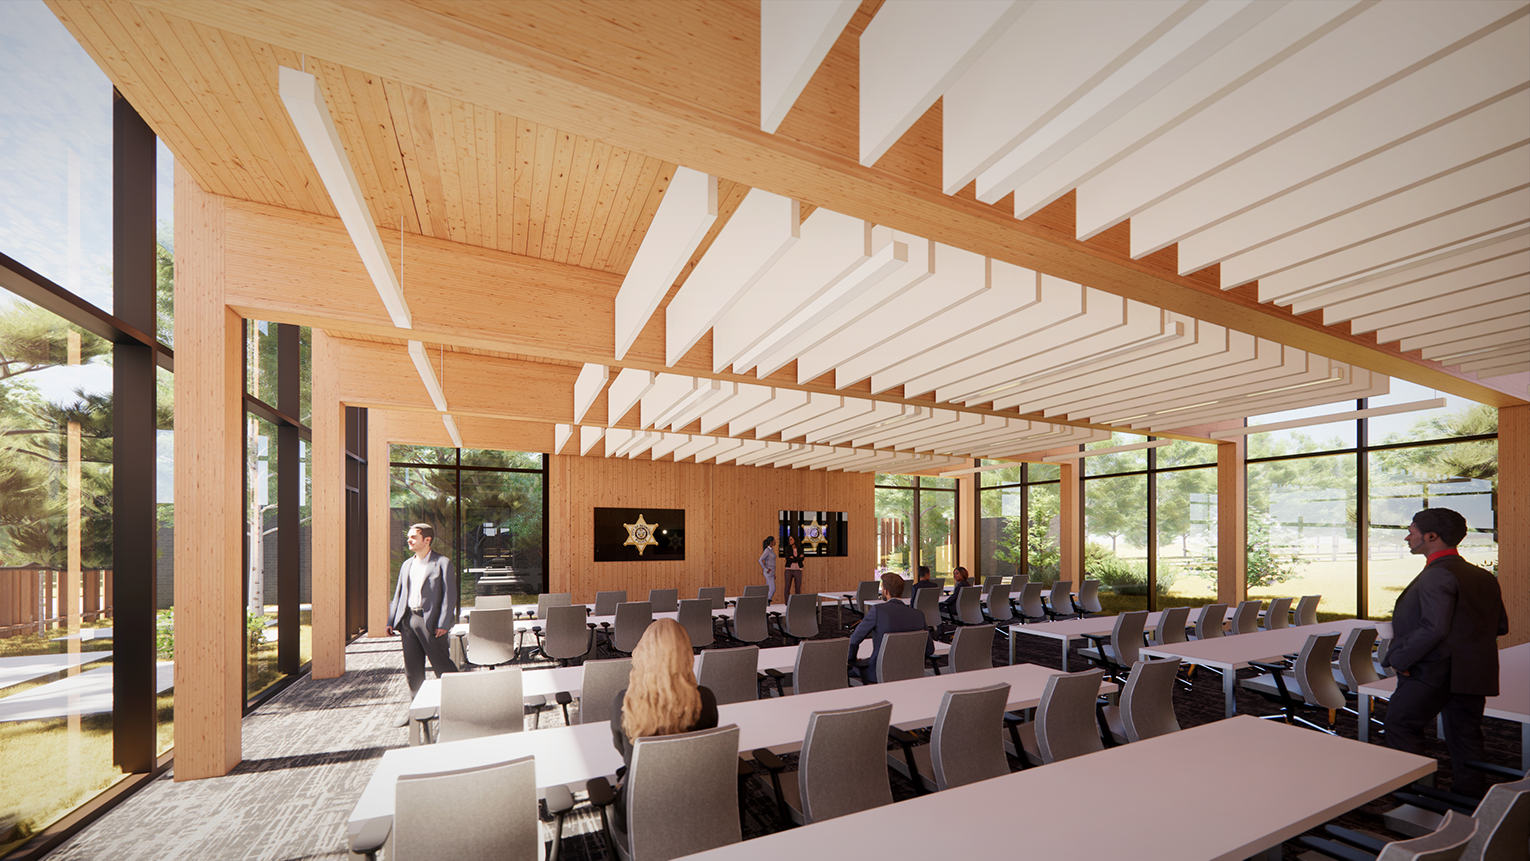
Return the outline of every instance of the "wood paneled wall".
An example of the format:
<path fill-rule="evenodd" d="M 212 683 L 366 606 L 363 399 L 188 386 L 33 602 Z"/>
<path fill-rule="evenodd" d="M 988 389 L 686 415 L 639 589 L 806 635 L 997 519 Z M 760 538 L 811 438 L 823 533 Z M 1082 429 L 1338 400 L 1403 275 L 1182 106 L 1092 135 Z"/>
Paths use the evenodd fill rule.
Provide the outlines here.
<path fill-rule="evenodd" d="M 776 533 L 778 510 L 789 509 L 845 511 L 849 520 L 849 554 L 844 557 L 808 559 L 804 571 L 805 591 L 852 590 L 861 579 L 870 579 L 875 565 L 873 522 L 873 475 L 863 474 L 552 455 L 549 461 L 549 554 L 550 592 L 572 591 L 575 602 L 593 602 L 597 590 L 625 590 L 635 599 L 651 588 L 678 588 L 682 597 L 694 597 L 700 586 L 724 586 L 730 595 L 739 594 L 745 585 L 763 582 L 757 562 L 763 538 Z M 685 561 L 647 562 L 594 562 L 593 557 L 593 510 L 597 507 L 642 507 L 686 509 L 687 548 Z M 783 584 L 778 574 L 778 599 Z"/>
<path fill-rule="evenodd" d="M 1498 502 L 1499 580 L 1509 617 L 1509 634 L 1499 640 L 1502 647 L 1530 642 L 1530 405 L 1499 409 L 1499 498 Z"/>

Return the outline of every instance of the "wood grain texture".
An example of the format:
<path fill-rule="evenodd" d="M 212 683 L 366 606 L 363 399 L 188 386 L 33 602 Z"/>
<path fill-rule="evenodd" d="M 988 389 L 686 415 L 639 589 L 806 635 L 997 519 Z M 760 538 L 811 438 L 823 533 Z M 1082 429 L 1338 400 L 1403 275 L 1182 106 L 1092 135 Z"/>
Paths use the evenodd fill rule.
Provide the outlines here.
<path fill-rule="evenodd" d="M 850 590 L 875 567 L 873 524 L 873 479 L 871 475 L 570 456 L 549 457 L 549 563 L 551 592 L 571 591 L 576 602 L 593 602 L 596 591 L 626 590 L 632 597 L 653 588 L 678 588 L 682 596 L 694 597 L 701 586 L 723 586 L 730 595 L 740 594 L 743 586 L 762 582 L 758 563 L 763 537 L 775 534 L 780 509 L 845 511 L 850 522 L 848 556 L 807 560 L 803 583 L 806 591 Z M 593 512 L 596 507 L 682 508 L 686 510 L 686 560 L 670 562 L 594 562 L 593 557 Z"/>
<path fill-rule="evenodd" d="M 312 588 L 312 676 L 317 679 L 340 677 L 345 671 L 345 544 L 347 535 L 345 505 L 345 407 L 340 396 L 341 384 L 334 339 L 320 329 L 312 332 L 312 416 L 311 420 L 312 518 L 311 576 Z"/>
<path fill-rule="evenodd" d="M 1077 586 L 1082 583 L 1083 576 L 1084 522 L 1083 490 L 1081 485 L 1082 463 L 1079 459 L 1059 463 L 1060 472 L 1059 541 L 1060 548 L 1059 579 L 1069 579 Z"/>
<path fill-rule="evenodd" d="M 367 426 L 367 523 L 368 527 L 367 613 L 368 636 L 383 637 L 388 624 L 387 611 L 391 597 L 390 582 L 390 548 L 394 539 L 390 517 L 390 442 L 388 434 L 392 414 L 386 410 L 369 410 Z"/>
<path fill-rule="evenodd" d="M 240 760 L 244 659 L 241 545 L 237 538 L 242 532 L 243 354 L 240 318 L 224 304 L 224 198 L 204 193 L 185 170 L 177 165 L 175 187 L 176 342 L 186 355 L 200 358 L 177 368 L 174 380 L 177 430 L 174 441 L 177 526 L 174 536 L 178 575 L 175 580 L 176 781 L 226 775 Z"/>
<path fill-rule="evenodd" d="M 1498 469 L 1499 493 L 1498 503 L 1499 581 L 1509 617 L 1509 635 L 1500 639 L 1500 646 L 1505 647 L 1530 642 L 1530 405 L 1499 409 Z"/>
<path fill-rule="evenodd" d="M 1218 601 L 1232 605 L 1247 599 L 1246 554 L 1247 526 L 1246 522 L 1247 494 L 1246 437 L 1239 437 L 1234 440 L 1220 442 L 1217 447 L 1217 497 Z"/>

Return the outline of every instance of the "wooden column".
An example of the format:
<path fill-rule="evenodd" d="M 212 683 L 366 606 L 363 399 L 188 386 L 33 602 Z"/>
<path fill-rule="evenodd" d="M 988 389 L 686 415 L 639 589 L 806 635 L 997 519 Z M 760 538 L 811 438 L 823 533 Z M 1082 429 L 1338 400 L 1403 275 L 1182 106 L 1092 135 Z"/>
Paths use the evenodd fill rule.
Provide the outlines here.
<path fill-rule="evenodd" d="M 345 671 L 345 545 L 346 533 L 345 492 L 345 411 L 340 399 L 340 384 L 334 340 L 324 330 L 312 329 L 311 362 L 312 533 L 311 545 L 312 641 L 311 676 L 317 679 L 340 677 Z"/>
<path fill-rule="evenodd" d="M 1060 471 L 1060 521 L 1059 544 L 1060 548 L 1059 579 L 1070 580 L 1077 586 L 1083 582 L 1083 556 L 1084 514 L 1081 479 L 1082 460 L 1067 460 L 1058 464 Z"/>
<path fill-rule="evenodd" d="M 225 303 L 225 263 L 224 199 L 202 191 L 178 162 L 175 180 L 175 341 L 178 357 L 174 382 L 176 410 L 175 459 L 175 693 L 176 781 L 224 775 L 239 762 L 243 703 L 244 635 L 241 570 L 243 413 L 241 320 Z"/>
<path fill-rule="evenodd" d="M 383 637 L 388 623 L 387 614 L 390 598 L 390 549 L 400 541 L 391 522 L 389 450 L 387 410 L 372 409 L 368 411 L 367 488 L 368 543 L 368 637 Z"/>
<path fill-rule="evenodd" d="M 1218 602 L 1235 604 L 1247 598 L 1246 558 L 1247 546 L 1247 531 L 1246 436 L 1218 443 L 1217 471 L 1218 483 L 1217 505 L 1218 555 Z"/>
<path fill-rule="evenodd" d="M 979 549 L 978 530 L 980 516 L 977 495 L 978 477 L 975 473 L 957 477 L 957 517 L 958 523 L 957 560 L 956 564 L 967 567 L 970 572 L 978 572 L 978 562 L 977 558 Z M 968 466 L 976 466 L 976 461 L 970 461 Z"/>
<path fill-rule="evenodd" d="M 1509 618 L 1509 634 L 1499 640 L 1500 648 L 1530 642 L 1530 527 L 1530 468 L 1530 404 L 1499 409 L 1499 473 L 1497 522 L 1499 547 L 1499 581 Z"/>

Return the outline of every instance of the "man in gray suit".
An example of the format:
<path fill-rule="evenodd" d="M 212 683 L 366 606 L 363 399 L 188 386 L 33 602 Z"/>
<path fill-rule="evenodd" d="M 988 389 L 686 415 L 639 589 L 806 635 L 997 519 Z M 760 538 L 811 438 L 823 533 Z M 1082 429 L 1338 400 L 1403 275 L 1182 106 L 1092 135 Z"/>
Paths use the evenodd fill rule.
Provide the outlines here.
<path fill-rule="evenodd" d="M 1496 638 L 1508 632 L 1507 614 L 1496 577 L 1462 558 L 1455 549 L 1468 532 L 1464 517 L 1451 509 L 1429 508 L 1415 514 L 1406 537 L 1411 553 L 1426 556 L 1425 568 L 1398 597 L 1393 616 L 1393 643 L 1383 662 L 1397 670 L 1399 683 L 1388 705 L 1385 724 L 1387 747 L 1407 752 L 1424 755 L 1424 729 L 1438 716 L 1442 718 L 1453 774 L 1453 792 L 1480 798 L 1486 788 L 1485 776 L 1464 763 L 1485 760 L 1482 724 L 1486 698 L 1499 694 L 1499 664 Z"/>
<path fill-rule="evenodd" d="M 849 671 L 852 676 L 860 677 L 868 684 L 877 683 L 876 666 L 884 635 L 890 633 L 927 630 L 927 622 L 923 613 L 900 600 L 904 590 L 904 579 L 900 574 L 889 572 L 882 576 L 881 597 L 885 603 L 869 605 L 863 618 L 853 632 L 848 649 L 852 659 Z M 873 637 L 873 649 L 868 661 L 863 664 L 853 659 L 861 642 L 869 636 Z M 933 642 L 926 636 L 926 656 L 933 654 Z"/>
<path fill-rule="evenodd" d="M 413 555 L 402 563 L 394 596 L 390 605 L 388 635 L 392 636 L 396 630 L 400 633 L 407 681 L 413 698 L 424 681 L 424 664 L 427 657 L 438 678 L 444 673 L 458 671 L 448 654 L 447 636 L 457 617 L 457 590 L 450 560 L 432 550 L 434 531 L 430 524 L 418 523 L 410 527 L 406 540 Z M 396 726 L 407 726 L 408 709 Z"/>

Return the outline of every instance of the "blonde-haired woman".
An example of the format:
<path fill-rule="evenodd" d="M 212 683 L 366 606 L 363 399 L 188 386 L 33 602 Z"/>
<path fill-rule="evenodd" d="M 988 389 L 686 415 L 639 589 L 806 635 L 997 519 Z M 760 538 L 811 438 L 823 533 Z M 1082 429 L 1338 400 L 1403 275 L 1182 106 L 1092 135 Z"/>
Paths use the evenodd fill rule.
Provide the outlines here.
<path fill-rule="evenodd" d="M 696 682 L 690 636 L 685 628 L 673 619 L 661 618 L 651 622 L 633 652 L 628 687 L 617 694 L 613 705 L 611 725 L 614 746 L 623 754 L 624 766 L 618 774 L 621 778 L 630 765 L 634 743 L 640 738 L 675 734 L 716 727 L 718 722 L 717 704 L 713 693 Z M 618 786 L 614 808 L 617 826 L 625 831 L 622 791 Z"/>

